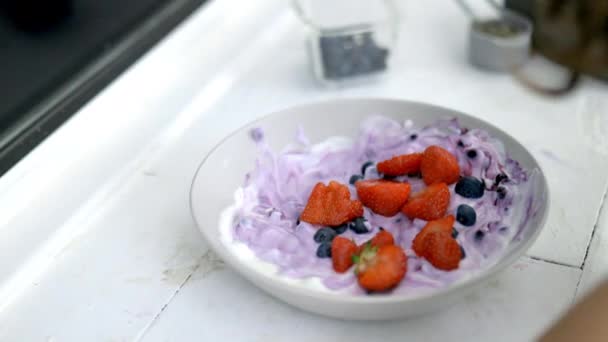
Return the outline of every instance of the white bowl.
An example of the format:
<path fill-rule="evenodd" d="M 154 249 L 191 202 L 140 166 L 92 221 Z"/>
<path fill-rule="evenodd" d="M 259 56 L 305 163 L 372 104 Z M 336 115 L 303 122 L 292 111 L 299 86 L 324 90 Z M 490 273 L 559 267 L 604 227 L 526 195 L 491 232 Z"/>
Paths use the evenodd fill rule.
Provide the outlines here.
<path fill-rule="evenodd" d="M 190 197 L 190 203 L 193 217 L 211 247 L 227 264 L 266 292 L 288 303 L 305 310 L 342 319 L 381 320 L 417 315 L 444 307 L 478 286 L 522 256 L 535 240 L 544 225 L 548 207 L 548 190 L 546 180 L 537 162 L 526 148 L 509 135 L 488 123 L 456 111 L 426 104 L 399 100 L 379 99 L 344 99 L 294 107 L 264 117 L 241 128 L 224 139 L 205 157 L 194 177 Z M 274 150 L 278 151 L 292 141 L 298 125 L 302 126 L 312 142 L 319 142 L 329 137 L 338 135 L 355 137 L 358 132 L 360 123 L 366 117 L 378 114 L 401 121 L 411 118 L 417 126 L 429 124 L 441 119 L 456 117 L 466 127 L 483 129 L 502 141 L 510 156 L 520 162 L 523 167 L 530 170 L 538 168 L 540 181 L 536 182 L 535 199 L 541 201 L 537 215 L 530 220 L 520 243 L 511 243 L 497 263 L 468 280 L 426 295 L 415 297 L 401 295 L 359 296 L 318 290 L 279 276 L 273 272 L 264 272 L 230 251 L 221 240 L 219 224 L 222 211 L 233 203 L 235 190 L 243 184 L 245 174 L 253 169 L 257 151 L 249 135 L 249 129 L 260 126 L 266 133 L 265 140 Z"/>

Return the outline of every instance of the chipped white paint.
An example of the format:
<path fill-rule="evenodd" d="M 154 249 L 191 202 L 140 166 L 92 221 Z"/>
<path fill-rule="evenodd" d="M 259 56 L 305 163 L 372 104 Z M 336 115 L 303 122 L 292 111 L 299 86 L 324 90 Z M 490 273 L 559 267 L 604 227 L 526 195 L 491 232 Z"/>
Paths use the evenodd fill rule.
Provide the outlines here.
<path fill-rule="evenodd" d="M 603 281 L 608 281 L 608 209 L 606 205 L 607 198 L 605 196 L 603 206 L 594 235 L 588 250 L 588 254 L 585 263 L 581 280 L 577 292 L 577 297 L 583 296 Z"/>
<path fill-rule="evenodd" d="M 527 341 L 550 323 L 554 316 L 569 305 L 581 271 L 578 269 L 558 266 L 523 258 L 507 271 L 484 287 L 442 312 L 408 320 L 388 322 L 347 322 L 309 314 L 279 302 L 252 286 L 230 270 L 220 270 L 209 274 L 203 279 L 196 279 L 198 271 L 194 273 L 193 278 L 185 285 L 145 336 L 143 341 L 205 341 L 210 340 L 235 341 L 445 341 L 447 337 L 455 341 Z M 557 293 L 567 294 L 559 298 L 546 289 L 547 283 L 555 284 L 551 289 Z M 522 295 L 535 300 L 523 300 Z"/>

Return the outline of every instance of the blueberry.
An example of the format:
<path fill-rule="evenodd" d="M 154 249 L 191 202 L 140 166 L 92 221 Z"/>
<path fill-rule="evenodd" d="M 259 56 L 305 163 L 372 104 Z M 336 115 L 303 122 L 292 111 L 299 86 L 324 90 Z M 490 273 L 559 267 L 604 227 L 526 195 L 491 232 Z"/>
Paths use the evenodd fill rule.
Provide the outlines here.
<path fill-rule="evenodd" d="M 484 183 L 478 179 L 470 176 L 466 176 L 461 178 L 458 182 L 455 187 L 455 192 L 461 196 L 467 198 L 479 198 L 483 196 L 485 188 Z"/>
<path fill-rule="evenodd" d="M 462 140 L 458 140 L 457 145 L 459 147 L 464 148 L 465 146 Z"/>
<path fill-rule="evenodd" d="M 474 237 L 475 241 L 479 242 L 484 239 L 485 233 L 482 231 L 480 230 L 476 232 L 475 233 Z"/>
<path fill-rule="evenodd" d="M 275 212 L 276 209 L 274 208 L 270 208 L 271 209 L 267 212 L 267 216 L 269 217 L 272 216 L 273 212 Z"/>
<path fill-rule="evenodd" d="M 466 253 L 463 247 L 464 246 L 460 246 L 461 254 L 461 259 L 464 259 L 466 257 Z"/>
<path fill-rule="evenodd" d="M 349 180 L 349 183 L 353 185 L 358 181 L 363 179 L 363 176 L 359 175 L 352 175 Z"/>
<path fill-rule="evenodd" d="M 364 163 L 361 167 L 361 174 L 364 175 L 365 175 L 366 169 L 374 164 L 372 161 L 368 161 Z"/>
<path fill-rule="evenodd" d="M 299 225 L 300 223 L 300 217 L 298 217 L 296 221 L 296 225 Z"/>
<path fill-rule="evenodd" d="M 455 238 L 459 235 L 459 232 L 454 228 L 452 228 L 452 237 Z"/>
<path fill-rule="evenodd" d="M 412 141 L 417 139 L 418 137 L 418 135 L 416 134 L 411 134 L 410 136 L 410 140 L 412 140 Z"/>
<path fill-rule="evenodd" d="M 325 227 L 320 229 L 314 234 L 313 238 L 315 242 L 320 243 L 331 242 L 337 234 L 332 228 Z"/>
<path fill-rule="evenodd" d="M 475 224 L 476 220 L 476 213 L 474 209 L 470 206 L 465 204 L 462 204 L 458 206 L 457 211 L 456 220 L 460 223 L 465 226 L 471 226 Z"/>
<path fill-rule="evenodd" d="M 498 187 L 496 191 L 499 199 L 504 199 L 506 196 L 507 191 L 506 188 L 501 186 L 502 187 Z"/>
<path fill-rule="evenodd" d="M 331 243 L 327 242 L 324 242 L 319 245 L 316 252 L 317 257 L 322 258 L 330 258 L 331 256 Z"/>
<path fill-rule="evenodd" d="M 477 151 L 475 150 L 468 150 L 466 154 L 467 154 L 468 158 L 473 159 L 477 157 Z"/>
<path fill-rule="evenodd" d="M 348 225 L 346 224 L 342 224 L 342 225 L 335 227 L 333 227 L 333 229 L 335 232 L 335 233 L 339 235 L 344 233 L 348 228 Z"/>
<path fill-rule="evenodd" d="M 321 37 L 319 41 L 321 59 L 323 66 L 324 76 L 328 78 L 340 78 L 354 76 L 361 74 L 383 70 L 386 68 L 386 62 L 388 51 L 382 48 L 377 45 L 373 36 L 368 32 L 349 35 L 345 34 L 333 36 Z"/>
<path fill-rule="evenodd" d="M 501 173 L 497 175 L 496 174 L 495 183 L 495 184 L 499 185 L 501 182 L 506 181 L 510 178 L 506 175 L 507 174 Z"/>
<path fill-rule="evenodd" d="M 264 133 L 262 129 L 258 127 L 258 128 L 251 129 L 249 133 L 252 140 L 256 142 L 258 142 L 262 141 L 264 137 Z"/>
<path fill-rule="evenodd" d="M 350 223 L 349 228 L 355 232 L 357 234 L 364 234 L 369 232 L 369 230 L 365 224 L 365 219 L 361 217 L 359 217 Z"/>

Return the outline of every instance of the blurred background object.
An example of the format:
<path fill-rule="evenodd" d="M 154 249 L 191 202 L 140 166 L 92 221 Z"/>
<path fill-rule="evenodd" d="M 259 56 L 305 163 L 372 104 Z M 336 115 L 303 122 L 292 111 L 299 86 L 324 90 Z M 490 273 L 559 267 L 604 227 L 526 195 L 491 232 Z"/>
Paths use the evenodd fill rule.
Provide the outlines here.
<path fill-rule="evenodd" d="M 586 0 L 506 0 L 506 6 L 530 17 L 534 23 L 533 45 L 535 51 L 551 60 L 568 68 L 574 73 L 573 78 L 579 73 L 587 74 L 601 79 L 608 80 L 608 1 Z"/>
<path fill-rule="evenodd" d="M 51 30 L 54 25 L 60 24 L 68 17 L 72 14 L 73 8 L 73 0 L 49 0 L 45 1 L 31 0 L 0 0 L 0 8 L 11 22 L 20 30 L 29 31 Z"/>
<path fill-rule="evenodd" d="M 0 103 L 0 175 L 34 147 L 92 97 L 195 9 L 206 0 L 102 0 L 0 0 L 0 92 L 2 96 Z"/>
<path fill-rule="evenodd" d="M 0 0 L 0 89 L 3 99 L 0 103 L 0 175 L 64 122 L 78 109 L 206 0 L 103 0 Z M 580 74 L 587 74 L 608 81 L 608 2 L 585 0 L 504 0 L 506 9 L 524 15 L 535 25 L 532 37 L 532 52 L 564 67 L 566 76 L 553 83 L 545 82 L 548 73 L 526 58 L 529 40 L 526 22 L 513 24 L 521 20 L 510 20 L 511 25 L 504 26 L 502 21 L 482 20 L 473 23 L 469 38 L 472 52 L 469 57 L 474 64 L 497 70 L 509 70 L 524 64 L 514 75 L 530 88 L 544 94 L 557 95 L 568 93 L 577 83 Z M 402 4 L 397 0 L 291 0 L 294 8 L 307 31 L 307 42 L 311 69 L 315 78 L 325 84 L 342 85 L 378 79 L 390 69 L 395 60 L 399 30 L 415 31 L 413 17 L 401 27 L 396 5 Z M 493 18 L 513 18 L 495 1 L 470 1 L 471 6 L 500 7 Z M 429 46 L 442 43 L 431 37 L 427 29 L 414 33 L 427 40 Z M 402 39 L 400 49 L 407 49 L 408 40 Z"/>
<path fill-rule="evenodd" d="M 490 0 L 485 2 L 491 9 L 490 14 L 480 15 L 468 4 L 467 0 L 457 0 L 457 3 L 471 19 L 468 41 L 468 56 L 471 63 L 485 69 L 497 71 L 510 71 L 521 66 L 528 60 L 531 37 L 533 29 L 531 22 L 525 17 L 520 14 L 503 8 L 499 5 Z"/>
<path fill-rule="evenodd" d="M 309 37 L 309 54 L 314 75 L 320 81 L 324 83 L 340 83 L 346 80 L 350 83 L 364 80 L 384 72 L 388 66 L 388 60 L 391 55 L 397 37 L 398 13 L 392 0 L 336 0 L 332 1 L 314 0 L 293 0 L 293 6 L 301 21 L 307 26 Z"/>

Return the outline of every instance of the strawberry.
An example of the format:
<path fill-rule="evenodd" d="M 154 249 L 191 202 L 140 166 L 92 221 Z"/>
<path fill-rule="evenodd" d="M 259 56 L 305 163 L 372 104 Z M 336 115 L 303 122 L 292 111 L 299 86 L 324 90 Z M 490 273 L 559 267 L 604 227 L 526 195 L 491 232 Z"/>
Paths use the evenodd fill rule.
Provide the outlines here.
<path fill-rule="evenodd" d="M 411 190 L 409 183 L 402 183 L 385 180 L 363 180 L 355 183 L 358 196 L 363 204 L 374 212 L 384 216 L 392 216 L 398 213 L 408 199 Z"/>
<path fill-rule="evenodd" d="M 456 240 L 451 236 L 452 227 L 455 221 L 454 217 L 451 215 L 441 219 L 428 222 L 416 236 L 413 242 L 412 247 L 416 254 L 427 259 L 434 267 L 447 271 L 457 269 L 462 256 L 460 247 Z"/>
<path fill-rule="evenodd" d="M 333 239 L 331 246 L 331 251 L 332 261 L 333 267 L 336 272 L 343 273 L 347 271 L 353 264 L 353 257 L 358 251 L 357 245 L 353 241 L 343 237 L 338 236 Z"/>
<path fill-rule="evenodd" d="M 393 176 L 397 176 L 415 173 L 419 172 L 422 159 L 422 153 L 413 153 L 411 154 L 399 155 L 387 160 L 381 162 L 377 164 L 377 171 L 386 175 Z"/>
<path fill-rule="evenodd" d="M 439 219 L 445 215 L 450 202 L 450 193 L 448 187 L 445 183 L 436 183 L 411 196 L 407 203 L 402 207 L 402 212 L 411 219 L 418 218 L 428 221 Z"/>
<path fill-rule="evenodd" d="M 424 182 L 428 185 L 442 182 L 447 184 L 451 184 L 457 181 L 460 175 L 460 170 L 457 158 L 446 150 L 441 147 L 435 145 L 431 145 L 425 150 L 422 157 L 420 168 Z"/>
<path fill-rule="evenodd" d="M 394 238 L 392 234 L 386 230 L 382 229 L 369 241 L 372 246 L 375 246 L 379 247 L 387 245 L 391 245 L 395 244 Z"/>
<path fill-rule="evenodd" d="M 460 246 L 456 240 L 452 237 L 450 233 L 442 232 L 432 232 L 425 238 L 425 247 L 426 249 L 424 257 L 436 268 L 447 271 L 457 269 L 462 256 Z"/>
<path fill-rule="evenodd" d="M 383 291 L 388 290 L 396 286 L 404 277 L 407 271 L 407 258 L 404 252 L 399 246 L 393 245 L 387 245 L 379 247 L 375 246 L 367 245 L 364 249 L 360 256 L 354 258 L 356 265 L 355 272 L 357 276 L 359 284 L 365 289 L 369 291 Z"/>
<path fill-rule="evenodd" d="M 358 247 L 358 255 L 362 252 L 366 245 L 375 246 L 375 247 L 379 247 L 387 245 L 394 245 L 395 243 L 393 235 L 389 232 L 383 229 L 381 229 L 373 238 Z"/>
<path fill-rule="evenodd" d="M 350 199 L 350 192 L 347 186 L 331 180 L 328 186 L 320 182 L 315 185 L 308 200 L 307 204 L 300 217 L 301 220 L 312 224 L 331 226 L 338 226 L 355 218 L 363 215 L 363 207 L 360 201 Z"/>
<path fill-rule="evenodd" d="M 427 223 L 423 228 L 416 236 L 413 241 L 412 247 L 416 254 L 420 256 L 425 256 L 426 250 L 427 250 L 426 245 L 427 239 L 429 235 L 436 232 L 440 232 L 448 234 L 451 234 L 453 225 L 455 221 L 455 217 L 451 215 L 437 220 L 427 222 Z"/>
<path fill-rule="evenodd" d="M 346 222 L 350 221 L 355 218 L 362 217 L 363 215 L 363 205 L 361 201 L 359 200 L 351 200 L 350 205 L 350 213 L 349 217 L 351 217 Z"/>

